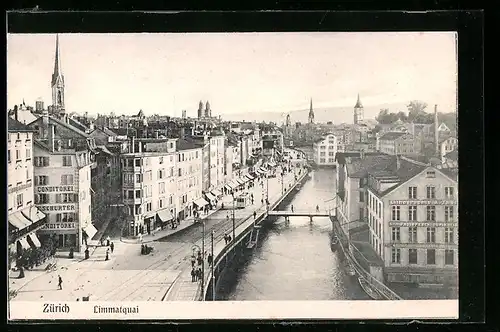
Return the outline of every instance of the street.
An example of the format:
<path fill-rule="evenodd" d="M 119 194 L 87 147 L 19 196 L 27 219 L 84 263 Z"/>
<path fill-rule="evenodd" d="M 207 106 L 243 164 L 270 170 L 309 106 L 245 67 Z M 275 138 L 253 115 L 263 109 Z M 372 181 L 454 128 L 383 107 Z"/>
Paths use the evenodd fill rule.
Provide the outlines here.
<path fill-rule="evenodd" d="M 36 278 L 21 286 L 22 280 L 11 280 L 11 289 L 16 289 L 17 295 L 11 300 L 16 301 L 57 301 L 75 301 L 89 295 L 91 301 L 119 301 L 128 300 L 133 301 L 162 300 L 172 284 L 180 274 L 185 271 L 190 272 L 191 267 L 190 260 L 193 244 L 201 246 L 202 232 L 202 224 L 198 223 L 181 232 L 175 233 L 159 241 L 151 242 L 154 249 L 150 255 L 140 255 L 140 244 L 120 242 L 119 238 L 112 239 L 115 245 L 114 251 L 110 256 L 110 260 L 105 261 L 106 247 L 98 247 L 89 259 L 64 267 L 64 258 L 59 259 L 58 270 L 51 272 L 41 272 Z M 205 250 L 209 250 L 210 232 L 214 231 L 215 242 L 222 241 L 225 232 L 232 237 L 232 197 L 228 195 L 223 198 L 225 208 L 214 213 L 205 220 Z M 256 182 L 254 187 L 246 191 L 254 194 L 254 204 L 242 209 L 235 209 L 236 227 L 256 209 L 266 207 L 261 205 L 261 199 L 266 193 L 266 179 L 263 188 Z M 272 198 L 282 193 L 281 177 L 269 178 L 269 196 L 271 203 L 276 199 Z M 294 180 L 294 173 L 288 173 L 283 179 L 286 187 Z M 57 280 L 59 274 L 63 280 L 63 290 L 57 290 Z"/>

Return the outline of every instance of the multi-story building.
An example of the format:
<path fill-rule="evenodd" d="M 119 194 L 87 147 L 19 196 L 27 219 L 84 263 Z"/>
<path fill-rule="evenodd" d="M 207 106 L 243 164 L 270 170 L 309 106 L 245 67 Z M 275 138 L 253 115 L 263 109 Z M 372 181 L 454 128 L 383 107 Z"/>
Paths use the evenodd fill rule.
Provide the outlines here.
<path fill-rule="evenodd" d="M 47 222 L 44 228 L 39 231 L 41 241 L 48 237 L 53 237 L 59 249 L 66 250 L 72 249 L 81 250 L 85 241 L 93 236 L 97 231 L 92 223 L 91 198 L 91 168 L 93 164 L 96 146 L 93 138 L 62 120 L 51 117 L 46 112 L 39 118 L 28 126 L 34 130 L 34 149 L 35 205 L 43 212 L 47 214 Z"/>
<path fill-rule="evenodd" d="M 451 137 L 444 138 L 440 138 L 439 147 L 438 145 L 439 151 L 439 156 L 441 160 L 442 163 L 445 163 L 447 154 L 453 151 L 458 150 L 458 140 L 456 137 L 450 136 Z"/>
<path fill-rule="evenodd" d="M 204 206 L 202 195 L 202 158 L 203 146 L 184 139 L 132 139 L 129 152 L 121 155 L 123 179 L 122 189 L 123 203 L 126 207 L 129 235 L 135 235 L 151 232 L 158 227 L 174 219 L 182 220 L 193 215 L 194 208 L 193 204 Z"/>
<path fill-rule="evenodd" d="M 45 214 L 38 210 L 34 203 L 33 138 L 33 130 L 27 126 L 12 118 L 8 118 L 7 157 L 7 188 L 8 196 L 7 200 L 8 220 L 8 236 L 9 252 L 18 257 L 22 255 L 23 249 L 36 248 L 41 246 L 41 245 L 36 233 L 45 224 L 46 220 Z"/>
<path fill-rule="evenodd" d="M 338 146 L 337 137 L 333 134 L 329 134 L 324 137 L 313 144 L 314 158 L 314 162 L 319 166 L 330 166 L 335 165 L 335 158 L 337 151 L 337 144 Z"/>
<path fill-rule="evenodd" d="M 398 158 L 395 168 L 390 172 L 373 172 L 368 175 L 368 214 L 370 229 L 369 242 L 385 263 L 384 272 L 386 280 L 392 282 L 402 282 L 448 284 L 455 285 L 457 281 L 458 251 L 458 192 L 457 179 L 452 175 L 448 176 L 444 171 L 426 165 L 411 166 L 409 161 Z"/>
<path fill-rule="evenodd" d="M 210 185 L 209 190 L 219 189 L 223 187 L 225 183 L 225 171 L 226 167 L 225 154 L 225 143 L 226 139 L 223 132 L 214 132 L 209 136 L 210 156 L 210 172 L 209 176 L 210 180 Z"/>
<path fill-rule="evenodd" d="M 377 137 L 376 146 L 377 151 L 392 155 L 415 155 L 420 153 L 420 149 L 421 145 L 417 138 L 412 135 L 408 133 L 400 132 L 389 132 Z"/>

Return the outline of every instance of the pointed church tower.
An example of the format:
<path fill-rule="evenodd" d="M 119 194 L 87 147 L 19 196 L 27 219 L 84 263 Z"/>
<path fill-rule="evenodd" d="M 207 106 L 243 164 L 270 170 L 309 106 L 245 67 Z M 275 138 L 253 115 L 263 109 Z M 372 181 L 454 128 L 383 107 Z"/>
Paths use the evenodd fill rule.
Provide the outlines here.
<path fill-rule="evenodd" d="M 309 124 L 313 124 L 314 122 L 314 115 L 312 99 L 311 97 L 310 102 L 310 109 L 308 117 L 308 122 Z"/>
<path fill-rule="evenodd" d="M 56 43 L 55 58 L 54 71 L 52 75 L 51 85 L 52 91 L 52 102 L 53 108 L 55 113 L 61 114 L 65 114 L 64 91 L 64 77 L 62 73 L 60 56 L 59 43 L 59 38 L 56 34 Z"/>
<path fill-rule="evenodd" d="M 210 105 L 209 101 L 206 102 L 205 113 L 205 117 L 209 118 L 210 116 L 211 118 L 211 112 Z"/>
<path fill-rule="evenodd" d="M 364 120 L 364 109 L 362 104 L 360 100 L 360 96 L 359 93 L 358 93 L 356 105 L 354 107 L 354 124 L 359 124 L 360 122 Z"/>
<path fill-rule="evenodd" d="M 203 108 L 204 106 L 202 101 L 200 99 L 199 105 L 198 112 L 197 114 L 199 119 L 203 117 Z"/>

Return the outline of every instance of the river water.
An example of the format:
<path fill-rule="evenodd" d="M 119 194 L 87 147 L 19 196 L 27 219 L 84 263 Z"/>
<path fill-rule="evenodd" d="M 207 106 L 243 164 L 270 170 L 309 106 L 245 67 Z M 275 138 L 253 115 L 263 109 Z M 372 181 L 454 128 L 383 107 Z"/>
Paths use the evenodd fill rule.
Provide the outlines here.
<path fill-rule="evenodd" d="M 216 300 L 231 300 L 235 301 L 258 300 L 364 300 L 370 299 L 358 284 L 357 279 L 345 274 L 345 260 L 340 248 L 331 245 L 332 231 L 331 221 L 325 217 L 315 217 L 311 223 L 309 217 L 291 217 L 289 223 L 285 222 L 284 218 L 280 217 L 273 223 L 266 221 L 259 237 L 258 247 L 243 256 L 229 267 L 220 282 Z M 336 190 L 334 169 L 319 169 L 311 172 L 311 177 L 294 197 L 290 204 L 294 206 L 295 211 L 314 210 L 317 204 L 324 211 L 334 206 L 333 200 Z"/>

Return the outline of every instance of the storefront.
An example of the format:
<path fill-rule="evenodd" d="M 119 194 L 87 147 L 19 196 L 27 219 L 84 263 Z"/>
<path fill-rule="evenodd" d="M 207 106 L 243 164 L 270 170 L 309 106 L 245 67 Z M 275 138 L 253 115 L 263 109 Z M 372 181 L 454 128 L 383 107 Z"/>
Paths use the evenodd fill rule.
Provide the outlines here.
<path fill-rule="evenodd" d="M 157 218 L 157 225 L 158 225 L 162 228 L 163 228 L 174 220 L 175 218 L 172 210 L 166 209 L 164 209 L 156 212 L 158 213 L 156 214 Z"/>
<path fill-rule="evenodd" d="M 39 231 L 39 236 L 42 242 L 51 238 L 55 243 L 56 247 L 60 250 L 70 250 L 72 247 L 75 251 L 80 249 L 80 244 L 79 242 L 81 229 L 80 229 L 78 220 L 76 217 L 76 206 L 73 204 L 59 204 L 57 205 L 41 205 L 37 207 L 43 212 L 47 214 L 47 223 Z"/>
<path fill-rule="evenodd" d="M 220 190 L 216 189 L 214 190 L 212 190 L 211 193 L 214 197 L 216 197 L 217 200 L 221 199 L 223 195 L 223 194 Z"/>
<path fill-rule="evenodd" d="M 198 211 L 207 208 L 207 207 L 209 203 L 203 198 L 200 198 L 195 201 L 194 200 L 195 209 Z"/>
<path fill-rule="evenodd" d="M 208 192 L 204 194 L 207 201 L 208 201 L 212 208 L 215 208 L 217 203 L 217 200 L 216 196 L 209 192 Z"/>

